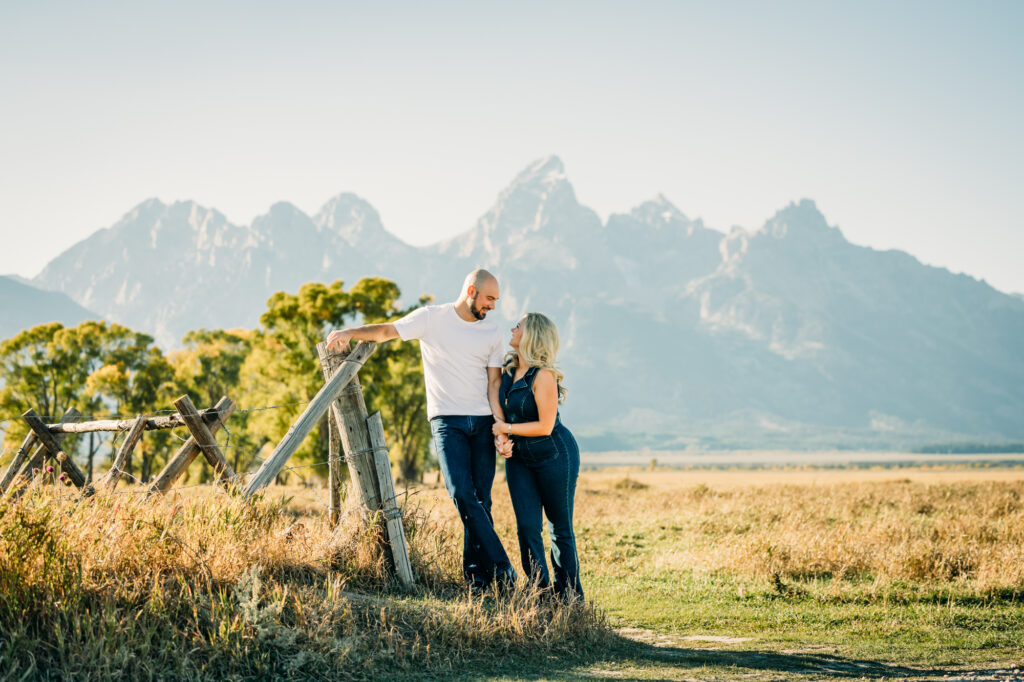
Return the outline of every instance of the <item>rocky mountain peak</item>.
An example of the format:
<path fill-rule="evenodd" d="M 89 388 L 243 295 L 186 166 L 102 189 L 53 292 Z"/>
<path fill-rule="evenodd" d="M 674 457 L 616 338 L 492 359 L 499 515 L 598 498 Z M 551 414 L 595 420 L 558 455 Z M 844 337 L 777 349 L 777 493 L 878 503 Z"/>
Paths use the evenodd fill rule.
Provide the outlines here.
<path fill-rule="evenodd" d="M 673 204 L 664 196 L 664 195 L 659 193 L 656 197 L 637 206 L 630 212 L 630 216 L 634 219 L 656 228 L 664 228 L 672 226 L 688 226 L 691 221 Z"/>
<path fill-rule="evenodd" d="M 843 238 L 838 228 L 829 226 L 824 216 L 817 207 L 814 201 L 805 198 L 797 202 L 792 202 L 784 208 L 780 210 L 763 225 L 762 232 L 776 239 L 810 237 L 830 239 Z"/>
<path fill-rule="evenodd" d="M 511 186 L 524 185 L 541 185 L 547 187 L 552 187 L 567 180 L 564 165 L 560 158 L 554 154 L 529 164 L 513 181 Z"/>
<path fill-rule="evenodd" d="M 534 258 L 567 263 L 569 268 L 575 267 L 577 257 L 563 246 L 554 246 L 565 242 L 584 243 L 580 238 L 600 232 L 601 221 L 591 209 L 580 205 L 565 172 L 563 162 L 556 156 L 549 156 L 531 163 L 502 191 L 494 205 L 471 230 L 432 247 L 442 254 L 457 254 L 459 258 L 473 259 L 482 264 L 493 264 L 510 257 L 523 257 L 528 250 Z"/>
<path fill-rule="evenodd" d="M 365 200 L 353 193 L 342 193 L 327 201 L 313 219 L 314 223 L 322 233 L 339 237 L 350 245 L 356 245 L 368 239 L 394 238 L 384 229 L 378 212 Z"/>

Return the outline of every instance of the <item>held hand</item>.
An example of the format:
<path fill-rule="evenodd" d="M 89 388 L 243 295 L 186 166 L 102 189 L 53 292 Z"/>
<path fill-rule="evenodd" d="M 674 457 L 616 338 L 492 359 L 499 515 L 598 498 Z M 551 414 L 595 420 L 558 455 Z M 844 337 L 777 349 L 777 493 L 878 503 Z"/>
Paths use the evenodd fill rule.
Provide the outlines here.
<path fill-rule="evenodd" d="M 326 338 L 328 351 L 339 352 L 347 349 L 352 335 L 348 330 L 344 329 L 332 331 Z"/>
<path fill-rule="evenodd" d="M 499 455 L 506 459 L 510 458 L 512 456 L 513 448 L 513 444 L 511 440 L 504 436 L 497 436 L 494 440 L 496 449 Z"/>
<path fill-rule="evenodd" d="M 492 433 L 496 436 L 508 436 L 508 424 L 496 418 L 492 427 Z"/>

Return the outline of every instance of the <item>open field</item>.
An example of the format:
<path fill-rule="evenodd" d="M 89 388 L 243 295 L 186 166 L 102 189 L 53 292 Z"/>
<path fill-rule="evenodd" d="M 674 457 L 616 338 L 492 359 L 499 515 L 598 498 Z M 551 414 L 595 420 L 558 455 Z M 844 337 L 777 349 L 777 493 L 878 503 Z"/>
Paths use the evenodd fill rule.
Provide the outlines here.
<path fill-rule="evenodd" d="M 469 599 L 458 586 L 461 539 L 453 506 L 435 482 L 411 490 L 405 506 L 413 563 L 423 587 L 405 596 L 388 581 L 376 536 L 350 515 L 342 532 L 331 534 L 323 512 L 324 491 L 302 487 L 274 488 L 254 507 L 201 487 L 146 503 L 134 495 L 116 495 L 78 504 L 44 489 L 0 509 L 0 672 L 14 679 L 223 679 L 273 676 L 298 679 L 490 678 L 509 679 L 805 679 L 874 677 L 971 679 L 1024 665 L 1024 469 L 907 468 L 838 470 L 612 470 L 584 472 L 577 495 L 577 528 L 585 589 L 592 607 L 568 608 L 547 604 L 525 589 L 508 598 Z M 500 473 L 494 489 L 496 524 L 515 563 L 519 562 L 510 503 Z"/>

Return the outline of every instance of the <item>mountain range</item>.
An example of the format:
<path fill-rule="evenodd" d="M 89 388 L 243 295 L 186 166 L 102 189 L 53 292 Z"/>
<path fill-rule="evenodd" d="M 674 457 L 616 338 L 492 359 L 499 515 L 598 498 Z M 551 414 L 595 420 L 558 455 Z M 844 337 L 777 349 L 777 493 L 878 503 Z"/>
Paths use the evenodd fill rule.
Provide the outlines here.
<path fill-rule="evenodd" d="M 85 320 L 96 319 L 100 316 L 80 306 L 63 293 L 41 290 L 29 281 L 17 276 L 0 276 L 0 340 L 13 336 L 23 329 L 50 322 L 60 322 L 66 326 L 73 326 Z"/>
<path fill-rule="evenodd" d="M 53 259 L 32 284 L 62 293 L 104 317 L 155 335 L 161 345 L 174 347 L 188 329 L 255 327 L 269 295 L 314 280 L 355 282 L 362 276 L 379 275 L 396 281 L 409 301 L 427 292 L 440 301 L 454 299 L 464 274 L 476 266 L 493 270 L 502 282 L 502 297 L 496 315 L 506 324 L 528 309 L 547 313 L 559 324 L 569 397 L 562 415 L 589 448 L 778 447 L 905 447 L 944 440 L 1024 440 L 1024 299 L 998 291 L 982 281 L 923 264 L 904 252 L 876 250 L 852 244 L 806 199 L 784 206 L 759 229 L 719 232 L 687 216 L 662 195 L 605 221 L 578 201 L 561 161 L 553 156 L 529 165 L 500 193 L 494 205 L 466 232 L 437 244 L 415 248 L 388 232 L 371 204 L 353 194 L 338 194 L 311 217 L 289 203 L 277 203 L 247 226 L 231 224 L 219 211 L 190 202 L 163 203 L 152 198 Z"/>

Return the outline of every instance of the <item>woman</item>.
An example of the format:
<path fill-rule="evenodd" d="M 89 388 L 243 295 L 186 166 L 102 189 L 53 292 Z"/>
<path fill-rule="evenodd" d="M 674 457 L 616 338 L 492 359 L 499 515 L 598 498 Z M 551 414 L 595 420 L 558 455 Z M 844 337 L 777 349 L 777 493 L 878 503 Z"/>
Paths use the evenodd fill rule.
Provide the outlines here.
<path fill-rule="evenodd" d="M 571 432 L 560 422 L 557 404 L 565 399 L 566 391 L 561 382 L 563 375 L 555 366 L 559 342 L 557 329 L 550 319 L 539 313 L 528 313 L 512 328 L 511 351 L 506 355 L 499 397 L 505 420 L 495 417 L 494 435 L 504 434 L 512 439 L 514 447 L 506 462 L 506 477 L 516 517 L 523 569 L 543 588 L 551 587 L 542 537 L 542 512 L 548 518 L 555 594 L 569 601 L 583 599 L 572 520 L 575 489 L 580 466 L 579 448 Z"/>

